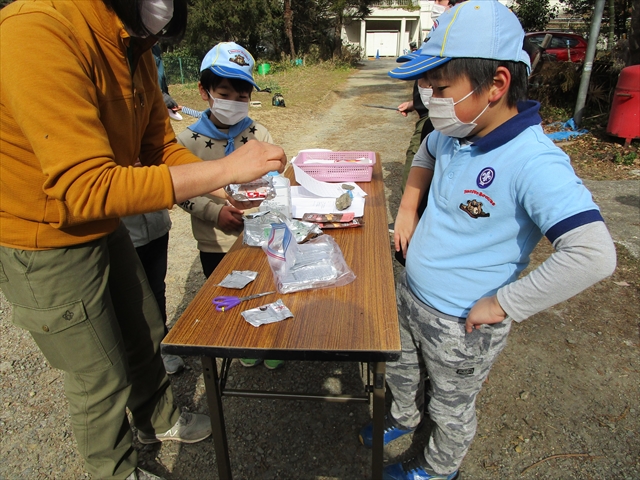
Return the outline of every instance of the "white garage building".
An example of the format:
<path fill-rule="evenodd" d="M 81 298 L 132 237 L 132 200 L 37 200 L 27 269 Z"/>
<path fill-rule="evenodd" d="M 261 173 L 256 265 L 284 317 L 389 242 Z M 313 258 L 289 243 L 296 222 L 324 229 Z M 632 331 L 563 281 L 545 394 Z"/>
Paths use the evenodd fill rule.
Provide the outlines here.
<path fill-rule="evenodd" d="M 415 42 L 419 47 L 432 27 L 431 12 L 434 2 L 426 0 L 382 0 L 373 4 L 371 14 L 362 20 L 346 21 L 342 31 L 342 37 L 344 41 L 353 45 L 362 47 L 364 57 L 396 57 L 408 51 L 410 42 Z M 498 0 L 504 4 L 508 4 L 510 0 Z"/>

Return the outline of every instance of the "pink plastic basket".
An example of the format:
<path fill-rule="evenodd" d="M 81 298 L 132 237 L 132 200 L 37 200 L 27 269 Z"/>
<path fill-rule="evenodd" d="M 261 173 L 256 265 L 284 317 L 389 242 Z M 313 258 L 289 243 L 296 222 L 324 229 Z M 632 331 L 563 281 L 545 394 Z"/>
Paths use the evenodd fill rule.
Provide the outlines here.
<path fill-rule="evenodd" d="M 318 180 L 329 182 L 343 182 L 347 181 L 356 182 L 370 182 L 372 178 L 373 165 L 376 163 L 376 157 L 375 152 L 365 151 L 310 151 L 308 152 L 300 152 L 293 163 L 299 167 L 306 173 Z M 312 163 L 307 163 L 314 160 L 330 160 L 336 162 L 328 164 Z M 348 162 L 357 159 L 366 159 L 371 163 L 364 163 Z"/>

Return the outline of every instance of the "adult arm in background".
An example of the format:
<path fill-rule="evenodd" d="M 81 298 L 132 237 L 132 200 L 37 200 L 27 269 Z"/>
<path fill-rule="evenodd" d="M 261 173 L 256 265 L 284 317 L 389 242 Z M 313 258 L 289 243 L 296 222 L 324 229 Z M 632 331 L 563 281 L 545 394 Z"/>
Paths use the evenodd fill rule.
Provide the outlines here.
<path fill-rule="evenodd" d="M 283 171 L 286 159 L 282 148 L 253 140 L 218 162 L 202 162 L 185 148 L 177 145 L 157 81 L 154 61 L 150 51 L 142 54 L 134 79 L 152 78 L 153 90 L 144 91 L 150 112 L 149 122 L 142 136 L 129 120 L 132 106 L 141 100 L 142 91 L 130 97 L 106 98 L 112 76 L 100 74 L 104 59 L 88 48 L 86 41 L 53 8 L 48 14 L 30 11 L 26 4 L 25 13 L 4 19 L 0 31 L 2 50 L 0 58 L 3 133 L 3 168 L 12 175 L 11 162 L 21 163 L 29 172 L 30 180 L 42 178 L 41 187 L 33 194 L 47 197 L 48 207 L 43 217 L 36 218 L 59 229 L 100 219 L 120 217 L 163 209 L 193 196 L 210 192 L 230 183 L 245 183 L 274 170 Z M 125 63 L 106 66 L 113 69 L 113 78 L 132 78 Z M 41 212 L 29 212 L 27 205 L 15 214 L 29 218 Z M 136 93 L 130 85 L 122 85 L 124 93 Z M 138 157 L 146 168 L 133 168 Z M 109 132 L 103 122 L 110 115 Z M 120 125 L 116 120 L 119 112 L 124 114 Z"/>
<path fill-rule="evenodd" d="M 433 178 L 435 159 L 428 153 L 427 146 L 428 136 L 421 144 L 414 157 L 403 195 L 400 204 L 394 227 L 394 239 L 395 251 L 403 251 L 403 257 L 406 258 L 407 248 L 418 224 L 419 218 L 418 210 L 423 199 L 427 194 Z"/>

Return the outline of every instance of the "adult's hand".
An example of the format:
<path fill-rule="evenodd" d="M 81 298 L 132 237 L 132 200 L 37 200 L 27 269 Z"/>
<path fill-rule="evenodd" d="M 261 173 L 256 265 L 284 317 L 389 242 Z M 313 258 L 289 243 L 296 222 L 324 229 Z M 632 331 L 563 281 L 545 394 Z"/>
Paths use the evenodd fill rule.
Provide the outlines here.
<path fill-rule="evenodd" d="M 286 155 L 281 147 L 272 144 L 251 140 L 226 157 L 215 161 L 198 162 L 170 167 L 176 204 L 182 202 L 190 198 L 208 193 L 230 184 L 246 183 L 254 180 L 271 171 L 283 172 L 286 162 Z"/>
<path fill-rule="evenodd" d="M 287 161 L 286 155 L 281 147 L 268 143 L 255 140 L 250 140 L 244 145 L 222 160 L 231 171 L 233 175 L 233 179 L 230 183 L 244 183 L 252 181 L 262 176 L 271 171 L 283 172 Z"/>

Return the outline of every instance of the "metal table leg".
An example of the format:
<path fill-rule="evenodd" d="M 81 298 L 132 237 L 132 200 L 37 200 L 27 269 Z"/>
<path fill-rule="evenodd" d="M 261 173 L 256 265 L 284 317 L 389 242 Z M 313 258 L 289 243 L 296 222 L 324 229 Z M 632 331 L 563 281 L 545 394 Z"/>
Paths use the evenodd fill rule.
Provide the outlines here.
<path fill-rule="evenodd" d="M 203 356 L 201 360 L 204 372 L 204 379 L 211 422 L 215 453 L 219 476 L 220 480 L 232 480 L 232 476 L 228 448 L 222 404 L 221 393 L 219 386 L 216 359 L 211 357 Z"/>
<path fill-rule="evenodd" d="M 383 470 L 383 450 L 384 446 L 383 439 L 384 424 L 385 404 L 385 378 L 386 362 L 374 362 L 373 392 L 373 414 L 372 475 L 372 480 L 382 480 Z"/>

